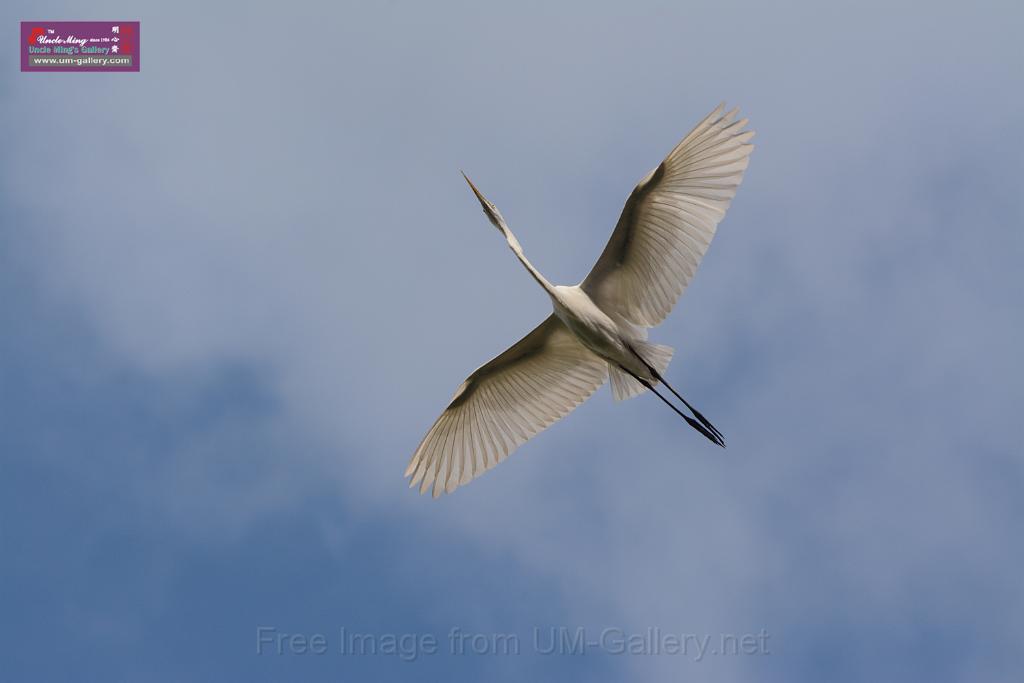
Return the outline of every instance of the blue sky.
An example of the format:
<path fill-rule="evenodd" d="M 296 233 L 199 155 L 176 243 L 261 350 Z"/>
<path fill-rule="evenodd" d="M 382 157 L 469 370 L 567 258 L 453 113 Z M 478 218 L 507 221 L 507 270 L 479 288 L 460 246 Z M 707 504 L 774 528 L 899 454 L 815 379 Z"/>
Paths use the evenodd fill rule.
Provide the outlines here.
<path fill-rule="evenodd" d="M 0 173 L 0 663 L 6 680 L 533 680 L 998 681 L 1020 676 L 1024 612 L 1022 307 L 1024 116 L 1020 7 L 1014 3 L 701 4 L 519 5 L 315 3 L 92 3 L 6 2 L 0 14 L 11 31 L 20 19 L 141 19 L 141 74 L 19 74 L 14 62 L 0 74 L 0 113 L 6 130 Z M 672 317 L 651 336 L 678 349 L 668 375 L 728 437 L 726 452 L 712 447 L 649 396 L 614 405 L 607 389 L 473 484 L 437 502 L 414 494 L 400 478 L 411 452 L 463 377 L 547 316 L 549 304 L 487 224 L 457 171 L 462 167 L 502 210 L 532 260 L 553 282 L 576 283 L 598 255 L 632 186 L 720 100 L 741 106 L 758 133 L 750 170 L 698 274 Z M 531 635 L 556 627 L 711 636 L 768 633 L 767 652 L 744 655 L 540 654 Z M 346 655 L 337 651 L 341 632 L 436 637 L 439 651 L 408 662 L 394 655 Z M 327 654 L 256 652 L 258 627 L 328 639 Z M 451 629 L 473 635 L 515 634 L 520 654 L 450 654 Z"/>

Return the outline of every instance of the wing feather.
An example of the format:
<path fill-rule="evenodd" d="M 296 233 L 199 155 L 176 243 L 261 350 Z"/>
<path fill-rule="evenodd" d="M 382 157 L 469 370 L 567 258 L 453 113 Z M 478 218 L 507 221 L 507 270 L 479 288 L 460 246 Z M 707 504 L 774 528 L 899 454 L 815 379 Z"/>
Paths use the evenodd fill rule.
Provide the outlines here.
<path fill-rule="evenodd" d="M 641 180 L 628 199 L 611 238 L 594 267 L 580 285 L 597 305 L 615 317 L 640 327 L 653 327 L 664 320 L 692 279 L 741 181 L 753 147 L 748 142 L 755 133 L 743 130 L 748 119 L 735 120 L 737 109 L 723 115 L 724 105 L 719 105 L 674 148 L 660 165 Z"/>
<path fill-rule="evenodd" d="M 421 493 L 431 489 L 435 497 L 467 483 L 503 460 L 521 444 L 570 412 L 588 398 L 607 379 L 607 363 L 581 344 L 556 316 L 552 315 L 516 344 L 477 370 L 459 387 L 449 405 L 426 434 L 413 456 L 406 471 L 406 477 L 411 476 L 410 486 L 420 485 Z"/>

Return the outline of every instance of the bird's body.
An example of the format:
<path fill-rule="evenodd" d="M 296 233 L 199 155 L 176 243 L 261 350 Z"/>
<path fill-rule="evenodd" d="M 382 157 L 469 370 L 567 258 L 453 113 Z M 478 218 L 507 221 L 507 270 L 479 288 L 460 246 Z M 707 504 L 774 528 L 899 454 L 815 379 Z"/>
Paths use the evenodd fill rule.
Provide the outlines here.
<path fill-rule="evenodd" d="M 591 300 L 587 293 L 578 286 L 555 286 L 555 293 L 551 297 L 555 315 L 584 346 L 610 364 L 622 367 L 639 376 L 652 382 L 657 381 L 650 372 L 630 350 L 646 342 L 635 328 L 617 323 Z"/>
<path fill-rule="evenodd" d="M 672 348 L 647 342 L 647 331 L 665 318 L 695 272 L 747 166 L 753 132 L 743 130 L 747 120 L 733 121 L 736 111 L 723 115 L 721 105 L 686 136 L 659 166 L 644 177 L 631 194 L 609 242 L 589 275 L 578 286 L 553 285 L 531 264 L 497 208 L 466 178 L 492 224 L 502 233 L 514 254 L 551 299 L 554 313 L 520 341 L 470 375 L 456 391 L 450 403 L 420 443 L 405 473 L 424 491 L 432 487 L 435 496 L 464 484 L 505 458 L 522 443 L 579 405 L 610 377 L 615 400 L 629 399 L 648 388 L 706 438 L 724 447 L 723 435 L 666 382 L 663 375 L 673 354 Z M 691 419 L 654 388 L 660 382 L 693 413 Z"/>

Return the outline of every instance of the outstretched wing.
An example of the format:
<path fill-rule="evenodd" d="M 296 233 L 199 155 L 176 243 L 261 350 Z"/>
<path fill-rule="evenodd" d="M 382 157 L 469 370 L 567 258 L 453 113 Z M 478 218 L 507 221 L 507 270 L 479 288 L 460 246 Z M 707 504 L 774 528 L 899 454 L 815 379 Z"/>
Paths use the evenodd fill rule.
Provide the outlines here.
<path fill-rule="evenodd" d="M 755 133 L 743 130 L 748 119 L 733 122 L 738 110 L 722 115 L 723 105 L 718 106 L 683 139 L 658 167 L 641 180 L 628 199 L 611 238 L 592 270 L 580 285 L 597 305 L 607 312 L 636 325 L 652 327 L 664 320 L 694 275 L 741 181 L 753 147 L 748 142 Z"/>
<path fill-rule="evenodd" d="M 421 494 L 433 485 L 433 495 L 450 492 L 502 461 L 521 444 L 573 410 L 606 381 L 607 364 L 580 343 L 556 316 L 552 315 L 516 344 L 471 374 L 457 390 L 449 405 L 430 429 L 413 455 L 404 476 L 412 476 L 410 487 L 420 483 Z"/>

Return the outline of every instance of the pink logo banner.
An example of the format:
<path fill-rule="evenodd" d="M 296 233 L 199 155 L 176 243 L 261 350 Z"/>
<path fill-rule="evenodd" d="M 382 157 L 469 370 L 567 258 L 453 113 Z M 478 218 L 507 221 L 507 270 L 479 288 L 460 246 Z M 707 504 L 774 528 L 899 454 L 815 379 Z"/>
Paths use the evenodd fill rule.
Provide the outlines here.
<path fill-rule="evenodd" d="M 138 72 L 140 68 L 140 21 L 84 21 L 66 22 L 44 21 L 21 22 L 21 71 L 74 72 L 84 71 L 119 72 Z"/>

